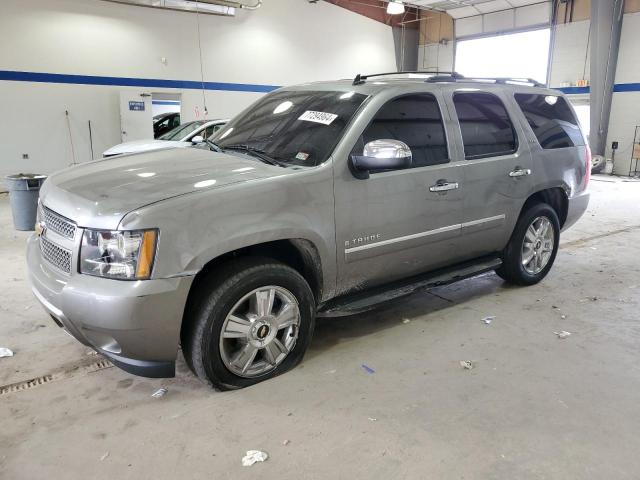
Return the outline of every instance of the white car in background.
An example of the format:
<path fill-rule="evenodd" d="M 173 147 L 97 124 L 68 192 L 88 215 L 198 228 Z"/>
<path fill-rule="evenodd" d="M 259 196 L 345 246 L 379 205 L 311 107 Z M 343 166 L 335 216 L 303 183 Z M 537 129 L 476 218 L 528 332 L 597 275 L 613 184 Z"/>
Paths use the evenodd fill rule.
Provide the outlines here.
<path fill-rule="evenodd" d="M 103 157 L 108 157 L 116 155 L 144 152 L 169 148 L 175 148 L 186 147 L 203 142 L 210 137 L 225 125 L 229 119 L 218 119 L 207 121 L 194 121 L 185 123 L 178 126 L 156 139 L 141 140 L 122 143 L 114 146 L 103 152 Z"/>

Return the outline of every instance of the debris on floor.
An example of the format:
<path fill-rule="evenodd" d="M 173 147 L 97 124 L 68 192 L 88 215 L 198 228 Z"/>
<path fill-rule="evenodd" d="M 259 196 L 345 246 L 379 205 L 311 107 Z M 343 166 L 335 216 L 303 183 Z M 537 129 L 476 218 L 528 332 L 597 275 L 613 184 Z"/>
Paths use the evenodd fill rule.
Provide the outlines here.
<path fill-rule="evenodd" d="M 268 458 L 268 453 L 256 450 L 250 450 L 246 452 L 246 455 L 242 459 L 242 466 L 250 466 L 258 462 L 265 462 Z"/>
<path fill-rule="evenodd" d="M 377 418 L 369 417 L 368 416 L 368 420 L 373 422 L 377 421 Z"/>
<path fill-rule="evenodd" d="M 155 398 L 160 398 L 164 396 L 168 391 L 168 389 L 164 387 L 162 387 L 154 392 L 151 396 Z"/>
<path fill-rule="evenodd" d="M 483 318 L 482 319 L 483 323 L 487 324 L 488 325 L 492 323 L 492 322 L 495 318 L 495 316 L 487 316 Z"/>
<path fill-rule="evenodd" d="M 405 319 L 407 318 L 403 319 L 403 324 L 407 324 L 410 323 L 410 319 Z"/>
<path fill-rule="evenodd" d="M 558 332 L 554 332 L 554 334 L 556 334 L 559 339 L 564 339 L 570 336 L 572 334 L 569 332 L 565 331 L 562 331 Z"/>
<path fill-rule="evenodd" d="M 10 357 L 14 355 L 13 351 L 8 348 L 4 347 L 0 347 L 0 358 L 3 357 Z"/>
<path fill-rule="evenodd" d="M 331 369 L 333 370 L 326 371 L 325 374 L 332 374 L 336 373 L 337 370 L 335 369 Z"/>
<path fill-rule="evenodd" d="M 110 452 L 108 451 L 106 452 L 101 456 L 100 461 L 103 461 L 109 456 Z"/>
<path fill-rule="evenodd" d="M 286 446 L 290 444 L 290 440 L 287 439 L 283 441 L 282 444 L 284 446 Z"/>
<path fill-rule="evenodd" d="M 375 370 L 365 364 L 361 364 L 362 368 L 368 373 L 370 374 L 374 374 L 375 372 Z"/>
<path fill-rule="evenodd" d="M 562 316 L 561 314 L 561 319 L 566 319 L 567 317 L 564 313 Z"/>
<path fill-rule="evenodd" d="M 470 370 L 474 368 L 474 362 L 472 361 L 466 360 L 468 361 L 460 361 L 460 365 L 463 369 L 467 369 Z"/>

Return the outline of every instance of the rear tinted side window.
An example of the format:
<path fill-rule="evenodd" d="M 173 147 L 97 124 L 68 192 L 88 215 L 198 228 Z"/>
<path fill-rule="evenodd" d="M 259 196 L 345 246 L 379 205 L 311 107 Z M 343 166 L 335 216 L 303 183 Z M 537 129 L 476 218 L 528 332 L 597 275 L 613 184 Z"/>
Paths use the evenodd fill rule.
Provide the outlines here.
<path fill-rule="evenodd" d="M 571 109 L 563 97 L 553 95 L 525 94 L 517 93 L 515 98 L 543 149 L 550 149 L 570 147 L 584 145 L 584 140 L 576 119 Z"/>
<path fill-rule="evenodd" d="M 412 94 L 399 97 L 389 101 L 377 112 L 374 118 L 363 134 L 361 141 L 355 146 L 361 153 L 365 144 L 373 140 L 388 139 L 400 140 L 410 147 L 412 154 L 412 167 L 414 168 L 445 163 L 449 161 L 444 127 L 439 107 L 436 98 L 430 94 Z"/>
<path fill-rule="evenodd" d="M 502 101 L 493 94 L 481 92 L 455 92 L 453 99 L 461 130 L 466 159 L 472 159 L 503 155 L 515 152 L 517 148 L 516 135 L 511 121 Z"/>

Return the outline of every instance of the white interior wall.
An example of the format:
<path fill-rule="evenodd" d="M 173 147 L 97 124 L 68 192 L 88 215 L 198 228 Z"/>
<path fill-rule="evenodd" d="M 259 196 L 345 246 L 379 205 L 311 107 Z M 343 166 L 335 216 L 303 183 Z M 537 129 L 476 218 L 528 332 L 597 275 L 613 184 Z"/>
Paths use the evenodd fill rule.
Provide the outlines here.
<path fill-rule="evenodd" d="M 138 7 L 96 0 L 2 0 L 0 30 L 8 41 L 0 42 L 0 70 L 122 77 L 200 81 L 200 69 L 198 57 L 195 14 Z M 318 80 L 351 77 L 360 72 L 395 70 L 394 44 L 391 27 L 326 2 L 312 4 L 298 0 L 266 0 L 262 8 L 255 11 L 238 10 L 236 17 L 200 15 L 205 81 L 269 85 L 285 85 Z M 95 156 L 120 141 L 119 90 L 176 92 L 182 94 L 182 114 L 185 121 L 194 118 L 196 105 L 203 112 L 202 91 L 186 90 L 0 81 L 3 112 L 0 129 L 0 175 L 28 171 L 48 174 L 72 163 L 71 147 L 64 113 L 68 110 L 77 162 L 90 160 L 88 120 L 92 121 Z M 231 117 L 259 97 L 262 93 L 206 90 L 205 94 L 210 118 Z M 30 155 L 28 161 L 22 158 L 23 153 Z"/>
<path fill-rule="evenodd" d="M 453 70 L 454 56 L 454 42 L 452 41 L 445 44 L 439 44 L 439 43 L 423 45 L 419 45 L 418 50 L 418 69 L 426 71 L 439 71 L 444 72 Z"/>
<path fill-rule="evenodd" d="M 584 78 L 588 80 L 590 77 L 590 55 L 588 42 L 590 21 L 581 21 L 557 25 L 555 28 L 555 39 L 552 35 L 552 59 L 550 67 L 550 86 L 555 87 L 560 87 L 566 84 L 574 85 L 580 79 Z"/>
<path fill-rule="evenodd" d="M 615 154 L 614 173 L 621 175 L 628 175 L 630 166 L 633 140 L 635 126 L 640 124 L 640 91 L 614 92 L 607 139 L 607 146 L 606 157 L 612 156 L 610 146 L 613 141 L 619 141 L 619 148 Z M 617 85 L 636 83 L 640 88 L 640 13 L 624 14 L 615 81 Z"/>

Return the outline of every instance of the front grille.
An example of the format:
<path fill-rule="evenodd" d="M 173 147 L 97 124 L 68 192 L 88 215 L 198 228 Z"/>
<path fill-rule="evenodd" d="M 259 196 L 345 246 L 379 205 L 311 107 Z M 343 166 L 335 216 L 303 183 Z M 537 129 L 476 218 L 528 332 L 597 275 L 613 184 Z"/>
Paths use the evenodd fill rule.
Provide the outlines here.
<path fill-rule="evenodd" d="M 69 239 L 74 239 L 76 230 L 76 224 L 73 222 L 45 207 L 43 209 L 43 218 L 45 225 L 45 227 Z"/>
<path fill-rule="evenodd" d="M 71 264 L 72 254 L 69 250 L 62 248 L 47 240 L 44 236 L 40 236 L 40 243 L 42 255 L 45 260 L 60 270 L 65 273 L 70 274 L 71 270 Z"/>

